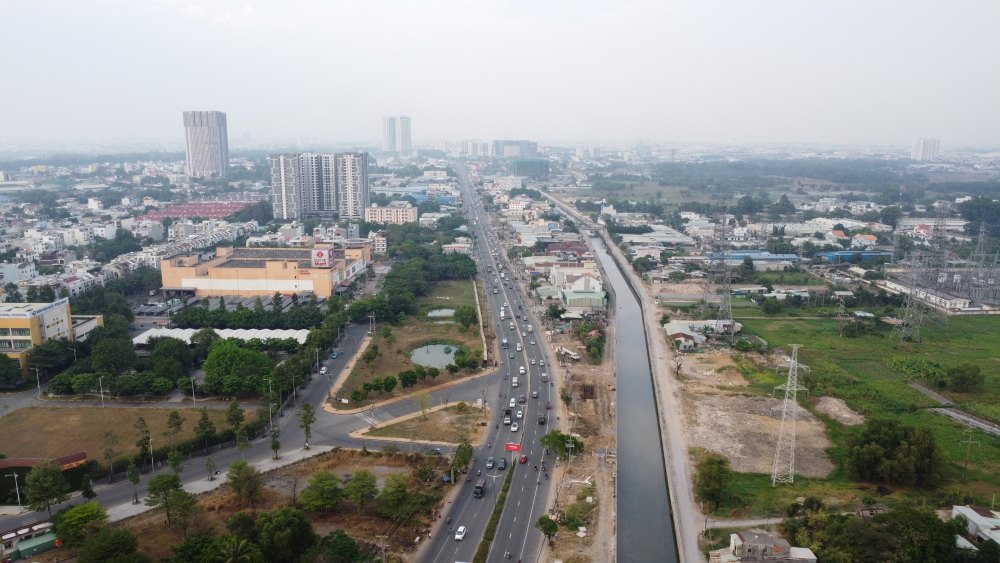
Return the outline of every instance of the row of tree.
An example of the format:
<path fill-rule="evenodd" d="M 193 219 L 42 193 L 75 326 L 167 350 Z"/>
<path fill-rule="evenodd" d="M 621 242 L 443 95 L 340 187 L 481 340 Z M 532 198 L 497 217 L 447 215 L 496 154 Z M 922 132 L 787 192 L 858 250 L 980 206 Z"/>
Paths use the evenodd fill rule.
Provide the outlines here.
<path fill-rule="evenodd" d="M 260 297 L 256 298 L 252 307 L 248 308 L 240 303 L 230 309 L 226 306 L 222 297 L 218 299 L 216 307 L 210 308 L 214 301 L 208 298 L 203 299 L 202 306 L 189 306 L 171 315 L 171 321 L 176 327 L 187 328 L 276 329 L 306 329 L 317 326 L 324 320 L 325 313 L 314 294 L 307 302 L 299 302 L 298 295 L 293 293 L 291 307 L 283 310 L 283 297 L 277 291 L 270 300 L 268 308 Z"/>

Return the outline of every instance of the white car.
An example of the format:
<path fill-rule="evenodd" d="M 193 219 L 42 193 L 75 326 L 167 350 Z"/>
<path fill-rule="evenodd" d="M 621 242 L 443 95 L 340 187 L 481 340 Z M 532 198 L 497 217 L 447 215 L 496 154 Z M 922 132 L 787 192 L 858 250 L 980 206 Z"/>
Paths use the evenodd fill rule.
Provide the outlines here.
<path fill-rule="evenodd" d="M 540 359 L 539 361 L 539 365 L 541 366 L 545 366 L 545 362 L 544 359 Z"/>
<path fill-rule="evenodd" d="M 522 410 L 518 410 L 517 412 L 516 410 L 516 418 L 518 419 L 522 419 L 523 417 L 523 412 Z"/>
<path fill-rule="evenodd" d="M 519 430 L 519 426 L 517 422 L 514 422 L 511 426 L 510 430 L 512 431 L 510 432 L 516 432 Z"/>
<path fill-rule="evenodd" d="M 511 398 L 509 404 L 509 408 L 515 408 L 516 406 L 516 402 L 515 398 Z"/>
<path fill-rule="evenodd" d="M 522 337 L 526 337 L 526 334 L 528 334 L 524 331 L 522 331 Z"/>
<path fill-rule="evenodd" d="M 459 541 L 463 540 L 467 532 L 467 528 L 464 526 L 459 526 L 455 533 L 455 541 Z"/>
<path fill-rule="evenodd" d="M 530 343 L 532 345 L 536 345 L 536 341 L 535 340 L 531 340 Z"/>
<path fill-rule="evenodd" d="M 530 361 L 531 365 L 536 365 L 536 359 L 532 358 Z"/>
<path fill-rule="evenodd" d="M 322 375 L 326 375 L 328 370 L 326 366 L 322 366 L 324 367 L 321 367 L 320 374 Z"/>

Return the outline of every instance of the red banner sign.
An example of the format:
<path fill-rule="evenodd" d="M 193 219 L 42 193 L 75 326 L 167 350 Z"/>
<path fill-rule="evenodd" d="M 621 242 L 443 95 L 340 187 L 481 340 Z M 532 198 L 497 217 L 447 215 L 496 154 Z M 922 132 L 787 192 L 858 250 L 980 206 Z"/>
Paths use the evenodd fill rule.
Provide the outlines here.
<path fill-rule="evenodd" d="M 507 443 L 506 446 L 506 450 L 508 451 L 515 452 L 519 452 L 520 450 L 520 444 L 518 443 Z"/>

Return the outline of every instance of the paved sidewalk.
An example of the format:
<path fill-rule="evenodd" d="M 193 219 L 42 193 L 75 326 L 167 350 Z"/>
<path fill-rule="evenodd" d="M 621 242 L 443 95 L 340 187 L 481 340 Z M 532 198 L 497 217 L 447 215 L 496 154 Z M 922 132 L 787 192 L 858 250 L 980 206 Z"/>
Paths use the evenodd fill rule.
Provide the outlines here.
<path fill-rule="evenodd" d="M 268 457 L 257 461 L 247 460 L 263 474 L 333 450 L 334 448 L 326 446 L 313 446 L 309 451 L 301 448 L 285 453 L 277 460 Z M 144 504 L 141 498 L 139 504 L 128 503 L 112 507 L 107 510 L 109 523 L 126 519 L 146 512 L 152 509 Z M 186 491 L 196 494 L 201 494 L 218 489 L 225 484 L 226 468 L 219 468 L 220 474 L 214 480 L 202 479 L 185 484 L 182 488 Z M 192 462 L 185 464 L 184 469 L 188 471 L 202 471 L 201 464 Z M 100 487 L 95 490 L 100 493 Z"/>

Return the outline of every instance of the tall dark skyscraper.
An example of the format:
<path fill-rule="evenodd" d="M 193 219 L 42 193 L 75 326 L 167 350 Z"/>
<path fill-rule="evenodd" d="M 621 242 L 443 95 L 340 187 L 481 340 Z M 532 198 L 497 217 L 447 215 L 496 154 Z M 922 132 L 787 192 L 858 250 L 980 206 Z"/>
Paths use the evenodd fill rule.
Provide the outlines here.
<path fill-rule="evenodd" d="M 189 177 L 224 177 L 228 175 L 228 139 L 226 114 L 218 111 L 189 111 L 183 113 L 186 139 L 186 172 Z"/>

